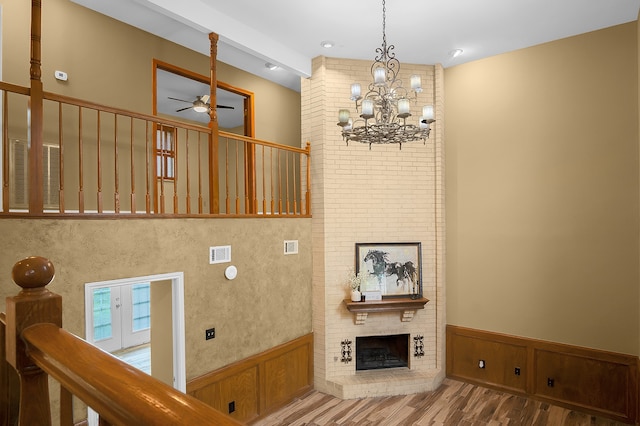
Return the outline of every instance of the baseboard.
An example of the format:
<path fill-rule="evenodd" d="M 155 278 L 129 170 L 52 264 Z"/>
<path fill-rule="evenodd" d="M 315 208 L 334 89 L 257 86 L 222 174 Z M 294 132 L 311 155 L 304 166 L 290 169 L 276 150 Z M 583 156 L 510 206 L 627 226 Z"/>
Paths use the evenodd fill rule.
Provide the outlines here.
<path fill-rule="evenodd" d="M 446 334 L 447 354 L 446 372 L 449 377 L 471 382 L 492 388 L 529 396 L 539 400 L 633 424 L 638 421 L 639 391 L 638 373 L 640 366 L 638 357 L 598 350 L 448 325 Z"/>
<path fill-rule="evenodd" d="M 311 333 L 264 352 L 193 379 L 187 383 L 187 393 L 240 421 L 246 423 L 257 420 L 282 407 L 295 398 L 304 394 L 313 388 L 313 334 Z M 230 413 L 232 407 L 234 411 Z"/>

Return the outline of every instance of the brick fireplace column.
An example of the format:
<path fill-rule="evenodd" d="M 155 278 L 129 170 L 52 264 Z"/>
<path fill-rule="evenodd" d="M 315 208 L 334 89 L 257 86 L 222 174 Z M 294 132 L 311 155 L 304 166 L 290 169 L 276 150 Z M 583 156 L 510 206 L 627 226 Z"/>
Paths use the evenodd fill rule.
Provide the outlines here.
<path fill-rule="evenodd" d="M 401 64 L 400 78 L 408 83 L 410 75 L 421 74 L 424 89 L 411 111 L 414 116 L 419 116 L 422 105 L 433 104 L 436 118 L 430 138 L 426 144 L 419 142 L 403 144 L 401 151 L 397 146 L 373 146 L 345 143 L 336 124 L 339 108 L 349 108 L 355 116 L 353 103 L 349 98 L 351 82 L 359 82 L 366 86 L 371 79 L 369 61 L 317 57 L 313 62 L 312 78 L 302 80 L 302 137 L 311 142 L 313 165 L 312 171 L 313 251 L 313 313 L 316 389 L 343 398 L 413 393 L 437 388 L 444 378 L 445 312 L 444 269 L 444 177 L 443 133 L 444 119 L 443 66 Z M 369 313 L 364 324 L 359 324 L 341 302 L 347 297 L 346 279 L 349 270 L 354 268 L 355 243 L 375 243 L 379 242 L 422 242 L 423 293 L 430 301 L 425 308 L 414 312 L 410 322 L 397 312 Z M 413 347 L 409 348 L 409 367 L 382 372 L 374 371 L 356 372 L 354 360 L 343 362 L 341 342 L 346 341 L 356 342 L 356 337 L 408 333 L 411 343 L 419 335 L 425 355 L 416 356 Z"/>

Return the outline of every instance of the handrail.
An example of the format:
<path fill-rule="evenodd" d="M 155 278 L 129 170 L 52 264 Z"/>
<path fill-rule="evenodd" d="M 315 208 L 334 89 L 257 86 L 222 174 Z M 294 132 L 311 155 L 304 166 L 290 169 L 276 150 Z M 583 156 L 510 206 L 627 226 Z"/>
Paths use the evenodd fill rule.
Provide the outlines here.
<path fill-rule="evenodd" d="M 0 90 L 2 91 L 6 91 L 28 96 L 30 94 L 30 90 L 29 88 L 0 81 Z"/>
<path fill-rule="evenodd" d="M 60 383 L 61 389 L 60 416 L 62 425 L 72 424 L 71 394 L 75 395 L 101 415 L 100 425 L 241 425 L 237 421 L 192 396 L 180 392 L 62 329 L 62 297 L 45 289 L 55 275 L 53 264 L 47 259 L 40 257 L 30 257 L 15 263 L 12 272 L 13 281 L 22 288 L 18 295 L 7 298 L 5 320 L 6 326 L 5 348 L 6 360 L 18 373 L 20 390 L 18 426 L 50 425 L 51 418 L 49 402 L 48 375 Z M 4 411 L 7 407 L 1 406 L 0 411 Z"/>
<path fill-rule="evenodd" d="M 128 117 L 164 125 L 171 127 L 179 127 L 184 129 L 197 131 L 205 133 L 210 133 L 211 131 L 208 127 L 200 125 L 192 124 L 158 116 L 151 115 L 108 106 L 63 95 L 48 92 L 44 92 L 44 99 L 47 100 L 94 110 Z"/>
<path fill-rule="evenodd" d="M 305 148 L 299 148 L 291 146 L 276 144 L 278 143 L 271 142 L 250 137 L 228 132 L 224 131 L 219 131 L 218 133 L 221 138 L 228 138 L 236 140 L 259 145 L 263 145 L 267 147 L 275 148 L 296 153 L 303 154 L 308 154 L 309 150 Z"/>
<path fill-rule="evenodd" d="M 74 335 L 52 324 L 43 323 L 28 327 L 22 334 L 28 345 L 28 354 L 35 364 L 97 412 L 111 424 L 140 425 L 236 425 L 242 424 L 187 394 L 182 393 L 86 342 Z"/>

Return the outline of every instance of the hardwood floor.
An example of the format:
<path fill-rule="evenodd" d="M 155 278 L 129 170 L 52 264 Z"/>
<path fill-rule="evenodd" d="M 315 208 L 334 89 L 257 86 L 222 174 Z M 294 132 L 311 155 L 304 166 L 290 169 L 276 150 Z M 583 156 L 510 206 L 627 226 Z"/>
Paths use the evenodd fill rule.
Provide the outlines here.
<path fill-rule="evenodd" d="M 400 396 L 342 400 L 319 392 L 313 391 L 294 401 L 282 409 L 258 421 L 254 422 L 252 426 L 282 426 L 286 425 L 325 426 L 343 425 L 354 426 L 455 425 L 465 426 L 476 425 L 525 425 L 529 426 L 556 425 L 624 425 L 612 420 L 602 418 L 525 398 L 449 379 L 445 379 L 441 387 L 433 392 Z"/>
<path fill-rule="evenodd" d="M 151 374 L 150 344 L 149 343 L 129 348 L 119 351 L 113 352 L 113 355 L 148 374 Z"/>

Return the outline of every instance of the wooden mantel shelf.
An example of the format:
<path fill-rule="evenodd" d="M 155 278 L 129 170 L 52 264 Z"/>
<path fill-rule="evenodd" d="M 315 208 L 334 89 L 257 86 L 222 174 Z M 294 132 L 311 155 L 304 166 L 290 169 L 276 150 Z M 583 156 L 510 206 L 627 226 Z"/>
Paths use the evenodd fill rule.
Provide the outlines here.
<path fill-rule="evenodd" d="M 425 304 L 430 300 L 423 298 L 415 299 L 407 298 L 394 298 L 375 301 L 354 302 L 349 299 L 344 299 L 343 303 L 351 313 L 355 314 L 355 323 L 362 326 L 366 321 L 367 317 L 369 313 L 389 312 L 398 311 L 402 312 L 401 321 L 408 322 L 412 320 L 417 309 L 424 309 Z"/>

